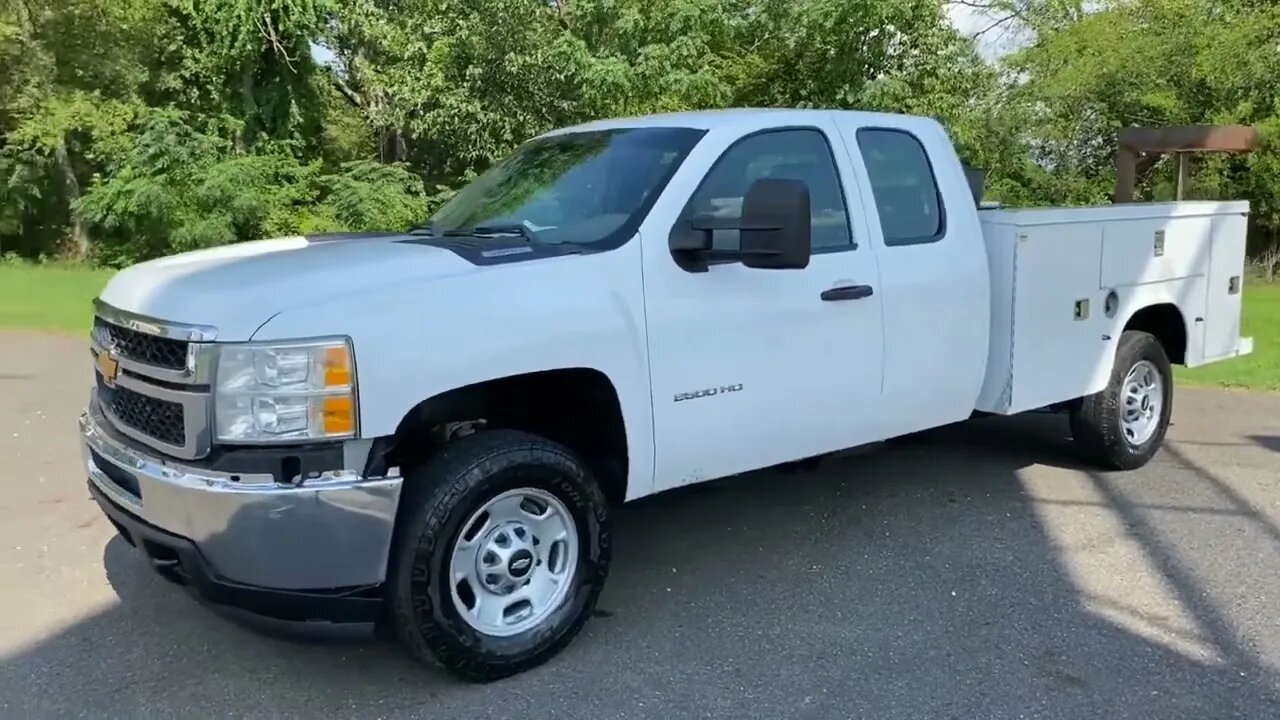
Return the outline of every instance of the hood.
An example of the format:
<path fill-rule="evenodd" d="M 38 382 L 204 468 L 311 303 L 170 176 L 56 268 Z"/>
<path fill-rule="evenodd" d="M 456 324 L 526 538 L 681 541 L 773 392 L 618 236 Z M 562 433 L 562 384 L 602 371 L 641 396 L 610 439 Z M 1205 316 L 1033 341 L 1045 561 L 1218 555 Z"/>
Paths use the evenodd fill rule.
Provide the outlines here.
<path fill-rule="evenodd" d="M 328 301 L 374 286 L 475 272 L 479 268 L 453 251 L 417 241 L 418 237 L 395 233 L 364 233 L 305 237 L 299 236 L 247 242 L 175 255 L 134 265 L 116 274 L 102 291 L 101 300 L 122 310 L 166 321 L 216 326 L 220 342 L 249 340 L 257 329 L 273 315 L 290 308 Z"/>

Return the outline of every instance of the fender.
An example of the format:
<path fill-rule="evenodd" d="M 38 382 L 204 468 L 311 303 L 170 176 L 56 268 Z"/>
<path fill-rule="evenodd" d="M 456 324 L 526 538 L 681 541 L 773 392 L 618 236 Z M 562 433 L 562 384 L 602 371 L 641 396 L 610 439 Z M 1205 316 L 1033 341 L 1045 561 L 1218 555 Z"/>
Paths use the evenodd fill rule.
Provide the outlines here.
<path fill-rule="evenodd" d="M 334 327 L 349 328 L 354 350 L 361 438 L 392 436 L 403 419 L 421 402 L 459 388 L 514 376 L 561 369 L 588 368 L 601 372 L 615 388 L 624 420 L 630 466 L 628 494 L 647 495 L 653 476 L 653 435 L 639 244 L 636 238 L 615 251 L 541 259 L 522 263 L 487 267 L 461 278 L 438 278 L 418 284 L 403 283 L 286 311 L 269 319 L 253 336 L 254 341 L 300 338 L 331 334 Z"/>

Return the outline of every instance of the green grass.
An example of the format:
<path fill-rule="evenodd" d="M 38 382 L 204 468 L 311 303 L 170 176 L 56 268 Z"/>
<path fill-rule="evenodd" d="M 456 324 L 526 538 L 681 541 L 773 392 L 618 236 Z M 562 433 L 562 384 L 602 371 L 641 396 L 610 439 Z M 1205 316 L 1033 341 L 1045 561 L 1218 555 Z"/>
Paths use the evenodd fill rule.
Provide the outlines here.
<path fill-rule="evenodd" d="M 1195 369 L 1176 368 L 1175 375 L 1179 383 L 1193 385 L 1244 388 L 1258 390 L 1280 390 L 1280 280 L 1270 285 L 1259 279 L 1250 278 L 1243 290 L 1242 335 L 1254 337 L 1254 352 L 1247 356 L 1221 361 Z"/>
<path fill-rule="evenodd" d="M 16 328 L 68 332 L 87 332 L 91 323 L 91 302 L 112 274 L 111 270 L 95 270 L 69 265 L 0 265 L 0 329 Z M 1181 384 L 1266 390 L 1280 390 L 1280 281 L 1270 284 L 1251 278 L 1244 289 L 1243 334 L 1254 338 L 1254 352 L 1249 356 L 1222 361 L 1196 369 L 1177 368 L 1176 373 Z"/>
<path fill-rule="evenodd" d="M 19 328 L 63 332 L 89 332 L 92 320 L 92 301 L 113 273 L 109 270 L 96 270 L 69 265 L 0 264 L 0 329 Z"/>

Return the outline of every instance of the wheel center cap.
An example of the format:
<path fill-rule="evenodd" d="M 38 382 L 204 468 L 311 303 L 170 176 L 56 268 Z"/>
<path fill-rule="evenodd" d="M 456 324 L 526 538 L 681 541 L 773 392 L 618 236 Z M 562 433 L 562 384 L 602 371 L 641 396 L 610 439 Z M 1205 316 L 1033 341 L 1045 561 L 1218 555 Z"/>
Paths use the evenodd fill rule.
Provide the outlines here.
<path fill-rule="evenodd" d="M 537 563 L 537 559 L 531 531 L 521 523 L 509 522 L 498 526 L 489 532 L 476 553 L 476 574 L 483 587 L 496 594 L 507 595 L 529 580 Z"/>
<path fill-rule="evenodd" d="M 522 549 L 512 553 L 508 562 L 507 573 L 514 578 L 522 578 L 530 572 L 534 563 L 534 556 L 529 550 Z"/>

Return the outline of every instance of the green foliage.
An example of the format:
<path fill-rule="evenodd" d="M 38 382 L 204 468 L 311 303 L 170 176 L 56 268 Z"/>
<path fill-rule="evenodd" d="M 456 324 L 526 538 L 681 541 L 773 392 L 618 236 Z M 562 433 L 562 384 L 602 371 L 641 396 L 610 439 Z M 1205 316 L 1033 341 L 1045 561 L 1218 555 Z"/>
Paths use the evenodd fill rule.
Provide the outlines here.
<path fill-rule="evenodd" d="M 268 236 L 347 229 L 396 229 L 419 222 L 467 181 L 528 138 L 548 129 L 601 117 L 727 106 L 790 106 L 877 109 L 930 115 L 943 121 L 966 161 L 991 170 L 987 196 L 1016 204 L 1106 203 L 1111 191 L 1114 132 L 1125 125 L 1223 122 L 1256 123 L 1270 139 L 1265 150 L 1248 157 L 1210 157 L 1197 162 L 1192 190 L 1201 196 L 1250 198 L 1255 207 L 1254 245 L 1274 242 L 1280 231 L 1280 4 L 1225 0 L 982 0 L 1029 34 L 1030 43 L 998 64 L 986 62 L 946 18 L 947 0 L 1 0 L 0 5 L 0 249 L 29 257 L 65 253 L 121 264 L 177 251 Z M 1163 162 L 1141 167 L 1141 193 L 1156 198 L 1171 193 L 1174 166 Z"/>
<path fill-rule="evenodd" d="M 321 130 L 311 112 L 319 102 L 312 79 L 315 69 L 309 55 L 311 38 L 317 37 L 330 13 L 330 0 L 183 0 L 179 8 L 191 27 L 191 38 L 196 43 L 186 55 L 186 64 L 210 86 L 202 89 L 219 98 L 222 110 L 232 113 L 241 121 L 237 141 L 241 150 L 250 147 L 261 138 L 290 139 L 308 144 Z"/>
<path fill-rule="evenodd" d="M 228 140 L 192 128 L 189 117 L 174 111 L 159 111 L 148 116 L 139 126 L 135 150 L 79 203 L 78 212 L 98 233 L 97 259 L 104 264 L 122 264 L 136 259 L 253 239 L 348 228 L 364 230 L 404 228 L 420 217 L 423 195 L 421 180 L 403 167 L 367 161 L 347 163 L 335 174 L 324 175 L 318 162 L 303 163 L 283 144 L 264 144 L 247 154 L 228 153 Z"/>
<path fill-rule="evenodd" d="M 422 219 L 423 201 L 423 181 L 402 164 L 384 164 L 368 160 L 344 163 L 341 173 L 325 178 L 331 192 L 328 201 L 334 219 L 343 226 L 355 230 L 370 231 L 404 229 Z"/>

